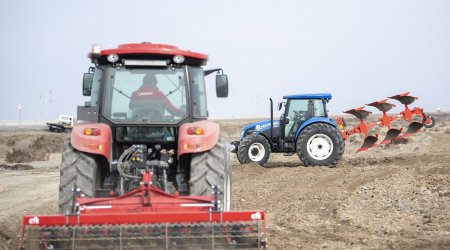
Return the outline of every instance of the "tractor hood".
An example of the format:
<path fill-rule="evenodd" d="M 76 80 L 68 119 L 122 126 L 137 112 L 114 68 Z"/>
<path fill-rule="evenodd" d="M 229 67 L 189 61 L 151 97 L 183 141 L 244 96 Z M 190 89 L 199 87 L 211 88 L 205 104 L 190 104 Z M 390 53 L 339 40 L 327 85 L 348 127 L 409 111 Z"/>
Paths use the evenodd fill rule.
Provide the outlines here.
<path fill-rule="evenodd" d="M 252 131 L 257 132 L 261 132 L 269 130 L 271 127 L 271 121 L 269 120 L 263 120 L 265 121 L 260 121 L 255 123 L 249 124 L 243 127 L 240 134 L 240 140 L 242 140 L 246 135 Z M 273 124 L 274 128 L 278 128 L 280 125 L 280 120 L 273 120 Z"/>

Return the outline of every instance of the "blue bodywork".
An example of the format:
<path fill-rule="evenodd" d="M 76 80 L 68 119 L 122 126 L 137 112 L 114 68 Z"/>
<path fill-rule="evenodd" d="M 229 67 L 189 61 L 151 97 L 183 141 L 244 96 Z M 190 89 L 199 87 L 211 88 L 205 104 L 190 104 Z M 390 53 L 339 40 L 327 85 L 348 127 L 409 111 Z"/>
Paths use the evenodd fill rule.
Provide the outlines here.
<path fill-rule="evenodd" d="M 336 122 L 332 119 L 325 117 L 313 117 L 304 122 L 298 129 L 295 136 L 295 139 L 296 141 L 300 133 L 303 129 L 304 128 L 309 125 L 313 123 L 326 123 L 331 125 L 335 127 L 337 127 L 337 126 Z"/>
<path fill-rule="evenodd" d="M 331 99 L 332 97 L 333 96 L 329 93 L 319 93 L 317 94 L 306 94 L 288 95 L 283 97 L 283 99 L 326 99 L 327 101 Z"/>
<path fill-rule="evenodd" d="M 268 139 L 270 143 L 272 143 L 269 137 L 268 130 L 272 129 L 271 128 L 271 124 L 270 120 L 260 121 L 255 123 L 249 124 L 243 127 L 240 134 L 240 140 L 242 141 L 249 131 L 253 133 L 262 134 Z M 334 120 L 327 117 L 312 117 L 301 124 L 297 130 L 295 136 L 295 141 L 303 129 L 311 124 L 316 123 L 325 123 L 335 127 L 338 127 Z M 333 97 L 330 93 L 319 93 L 315 94 L 307 94 L 287 95 L 282 97 L 287 100 L 294 99 L 321 99 L 327 102 Z M 273 132 L 274 132 L 273 136 L 276 137 L 280 136 L 280 133 L 284 133 L 284 131 L 280 131 L 280 120 L 274 120 L 273 123 L 274 128 Z"/>
<path fill-rule="evenodd" d="M 253 130 L 256 133 L 260 133 L 269 130 L 271 126 L 271 124 L 270 120 L 264 120 L 266 121 L 262 121 L 254 123 L 247 125 L 242 128 L 240 136 L 240 140 L 242 140 L 244 138 L 245 132 L 249 130 Z M 274 128 L 278 128 L 280 124 L 280 121 L 278 120 L 273 120 L 273 122 Z"/>

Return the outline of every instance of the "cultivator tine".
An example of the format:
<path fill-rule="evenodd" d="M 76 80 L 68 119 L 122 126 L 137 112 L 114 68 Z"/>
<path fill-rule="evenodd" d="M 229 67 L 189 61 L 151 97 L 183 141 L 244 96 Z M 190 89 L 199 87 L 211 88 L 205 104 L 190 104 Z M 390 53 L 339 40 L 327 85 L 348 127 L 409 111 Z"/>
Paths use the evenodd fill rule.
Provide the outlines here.
<path fill-rule="evenodd" d="M 409 92 L 405 92 L 405 93 L 389 97 L 390 99 L 394 99 L 405 105 L 409 105 L 415 101 L 417 99 L 418 99 L 417 97 L 409 96 Z"/>
<path fill-rule="evenodd" d="M 377 143 L 378 138 L 376 134 L 376 136 L 368 135 L 364 140 L 364 142 L 362 146 L 357 151 L 357 153 L 360 152 L 366 151 L 371 148 L 377 146 L 376 141 Z"/>
<path fill-rule="evenodd" d="M 409 137 L 416 133 L 424 126 L 423 123 L 415 122 L 411 122 L 413 123 L 410 123 L 406 132 L 401 137 L 405 138 L 408 137 Z"/>
<path fill-rule="evenodd" d="M 382 142 L 378 145 L 384 145 L 389 144 L 400 135 L 400 134 L 403 129 L 401 128 L 399 129 L 390 129 L 388 130 L 386 135 Z"/>
<path fill-rule="evenodd" d="M 263 226 L 261 221 L 246 221 L 244 222 L 232 222 L 216 223 L 212 222 L 200 223 L 174 224 L 169 223 L 155 224 L 111 225 L 75 226 L 31 227 L 26 227 L 26 232 L 25 249 L 124 249 L 223 249 L 261 249 L 263 241 L 262 230 Z"/>
<path fill-rule="evenodd" d="M 392 104 L 387 102 L 388 99 L 385 99 L 367 104 L 368 106 L 372 106 L 385 113 L 392 109 L 392 108 L 396 106 L 397 105 Z"/>

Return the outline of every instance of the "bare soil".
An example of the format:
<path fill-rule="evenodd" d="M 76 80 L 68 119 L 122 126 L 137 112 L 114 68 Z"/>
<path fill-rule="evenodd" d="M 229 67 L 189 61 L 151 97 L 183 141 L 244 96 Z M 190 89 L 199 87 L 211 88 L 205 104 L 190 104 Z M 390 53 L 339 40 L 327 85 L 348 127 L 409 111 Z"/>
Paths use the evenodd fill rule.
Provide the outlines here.
<path fill-rule="evenodd" d="M 313 167 L 304 167 L 296 155 L 272 154 L 266 168 L 253 164 L 240 165 L 233 154 L 233 210 L 263 209 L 267 211 L 268 219 L 269 248 L 274 249 L 450 249 L 450 123 L 447 117 L 441 117 L 436 127 L 419 133 L 399 144 L 378 147 L 362 153 L 354 153 L 362 143 L 362 138 L 356 135 L 347 140 L 344 158 L 335 168 Z M 19 239 L 20 221 L 23 214 L 51 214 L 57 212 L 60 153 L 66 135 L 39 131 L 9 131 L 0 131 L 0 249 L 17 249 Z M 251 120 L 220 120 L 222 137 L 230 141 L 238 139 L 240 128 Z M 18 161 L 6 162 L 6 156 L 13 153 L 15 147 L 33 151 L 24 161 L 16 154 Z M 47 154 L 43 160 L 34 154 Z"/>

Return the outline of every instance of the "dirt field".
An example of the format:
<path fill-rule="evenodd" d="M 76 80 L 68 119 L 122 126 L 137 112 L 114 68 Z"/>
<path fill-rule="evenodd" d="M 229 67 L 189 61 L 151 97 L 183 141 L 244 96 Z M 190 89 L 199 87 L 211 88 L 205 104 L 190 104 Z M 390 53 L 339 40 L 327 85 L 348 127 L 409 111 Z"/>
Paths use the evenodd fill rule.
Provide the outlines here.
<path fill-rule="evenodd" d="M 307 168 L 302 166 L 297 156 L 287 156 L 272 154 L 266 169 L 255 164 L 240 165 L 233 154 L 233 206 L 235 210 L 248 209 L 266 209 L 268 216 L 269 248 L 274 249 L 450 249 L 450 122 L 447 117 L 441 117 L 436 127 L 417 134 L 403 144 L 391 145 L 385 148 L 376 148 L 366 152 L 355 154 L 356 149 L 363 143 L 357 135 L 347 141 L 344 158 L 336 168 Z M 0 130 L 0 249 L 17 249 L 21 215 L 27 214 L 48 214 L 57 212 L 57 203 L 60 155 L 65 135 L 35 130 L 9 130 Z M 222 126 L 221 136 L 231 141 L 237 139 L 240 128 L 247 121 L 219 121 Z"/>

